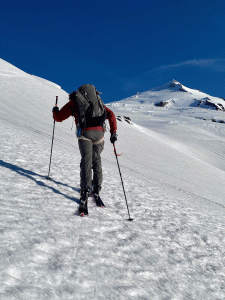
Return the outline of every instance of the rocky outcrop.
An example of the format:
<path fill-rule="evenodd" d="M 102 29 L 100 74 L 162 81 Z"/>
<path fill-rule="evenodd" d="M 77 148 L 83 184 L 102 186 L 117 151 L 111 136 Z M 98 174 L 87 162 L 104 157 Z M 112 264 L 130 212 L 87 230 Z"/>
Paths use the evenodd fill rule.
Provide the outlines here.
<path fill-rule="evenodd" d="M 157 103 L 155 103 L 155 106 L 161 107 L 170 106 L 176 102 L 172 99 L 169 100 L 165 101 L 161 101 Z"/>
<path fill-rule="evenodd" d="M 133 123 L 130 118 L 131 117 L 122 116 L 124 117 L 118 116 L 117 115 L 116 119 L 121 122 L 126 121 L 128 124 L 133 125 Z"/>

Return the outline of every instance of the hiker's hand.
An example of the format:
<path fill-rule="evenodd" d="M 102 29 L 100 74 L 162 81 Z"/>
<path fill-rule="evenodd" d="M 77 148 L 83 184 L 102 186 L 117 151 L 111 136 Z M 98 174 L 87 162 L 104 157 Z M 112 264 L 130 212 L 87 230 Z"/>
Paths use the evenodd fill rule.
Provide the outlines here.
<path fill-rule="evenodd" d="M 54 106 L 52 110 L 53 113 L 56 112 L 60 111 L 59 110 L 58 106 Z"/>
<path fill-rule="evenodd" d="M 111 133 L 111 135 L 110 140 L 112 144 L 116 143 L 114 142 L 117 141 L 117 134 L 115 133 Z"/>

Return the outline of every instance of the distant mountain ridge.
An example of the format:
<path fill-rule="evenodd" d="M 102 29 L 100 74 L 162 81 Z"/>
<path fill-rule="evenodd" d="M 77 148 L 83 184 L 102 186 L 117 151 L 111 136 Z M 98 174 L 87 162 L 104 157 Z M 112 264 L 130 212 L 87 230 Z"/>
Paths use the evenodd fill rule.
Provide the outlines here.
<path fill-rule="evenodd" d="M 199 90 L 195 89 L 191 89 L 185 86 L 176 80 L 173 80 L 158 87 L 152 89 L 148 91 L 136 94 L 123 100 L 111 103 L 112 106 L 131 105 L 149 105 L 165 107 L 193 107 L 208 108 L 223 111 L 225 111 L 225 101 L 223 98 L 215 97 L 209 95 Z"/>

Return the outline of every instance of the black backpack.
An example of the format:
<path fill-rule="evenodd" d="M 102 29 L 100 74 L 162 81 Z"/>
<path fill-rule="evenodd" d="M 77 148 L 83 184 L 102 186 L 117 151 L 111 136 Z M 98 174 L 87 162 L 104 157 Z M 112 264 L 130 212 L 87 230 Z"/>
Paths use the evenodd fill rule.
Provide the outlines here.
<path fill-rule="evenodd" d="M 78 90 L 70 94 L 70 99 L 74 101 L 75 103 L 75 109 L 77 112 L 77 127 L 82 129 L 83 130 L 88 127 L 104 126 L 103 125 L 107 117 L 107 113 L 106 111 L 102 100 L 99 95 L 100 94 L 96 89 L 94 85 L 89 84 L 85 84 L 78 88 Z"/>

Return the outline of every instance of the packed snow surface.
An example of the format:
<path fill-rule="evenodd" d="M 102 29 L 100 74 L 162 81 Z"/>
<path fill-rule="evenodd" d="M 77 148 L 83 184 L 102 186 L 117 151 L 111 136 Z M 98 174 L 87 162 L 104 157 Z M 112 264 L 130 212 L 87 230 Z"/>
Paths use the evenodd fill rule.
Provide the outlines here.
<path fill-rule="evenodd" d="M 225 206 L 224 193 L 225 171 L 224 155 L 225 129 L 225 112 L 216 106 L 197 106 L 195 101 L 206 98 L 215 104 L 224 104 L 222 100 L 185 87 L 175 80 L 165 85 L 108 105 L 118 117 L 118 139 L 116 146 L 121 170 L 131 216 L 135 220 L 129 223 L 125 200 L 113 148 L 109 140 L 110 134 L 106 133 L 105 148 L 102 157 L 104 179 L 101 195 L 106 207 L 98 208 L 89 197 L 89 216 L 82 218 L 76 215 L 79 201 L 79 173 L 80 155 L 71 118 L 62 123 L 56 123 L 51 170 L 51 181 L 45 179 L 48 173 L 53 125 L 51 110 L 58 95 L 60 108 L 68 101 L 68 94 L 58 86 L 48 81 L 26 73 L 0 59 L 0 101 L 1 105 L 0 122 L 1 130 L 0 187 L 1 191 L 0 300 L 85 299 L 143 299 L 164 300 L 225 299 Z M 155 106 L 158 102 L 172 100 L 170 104 L 163 107 Z"/>

